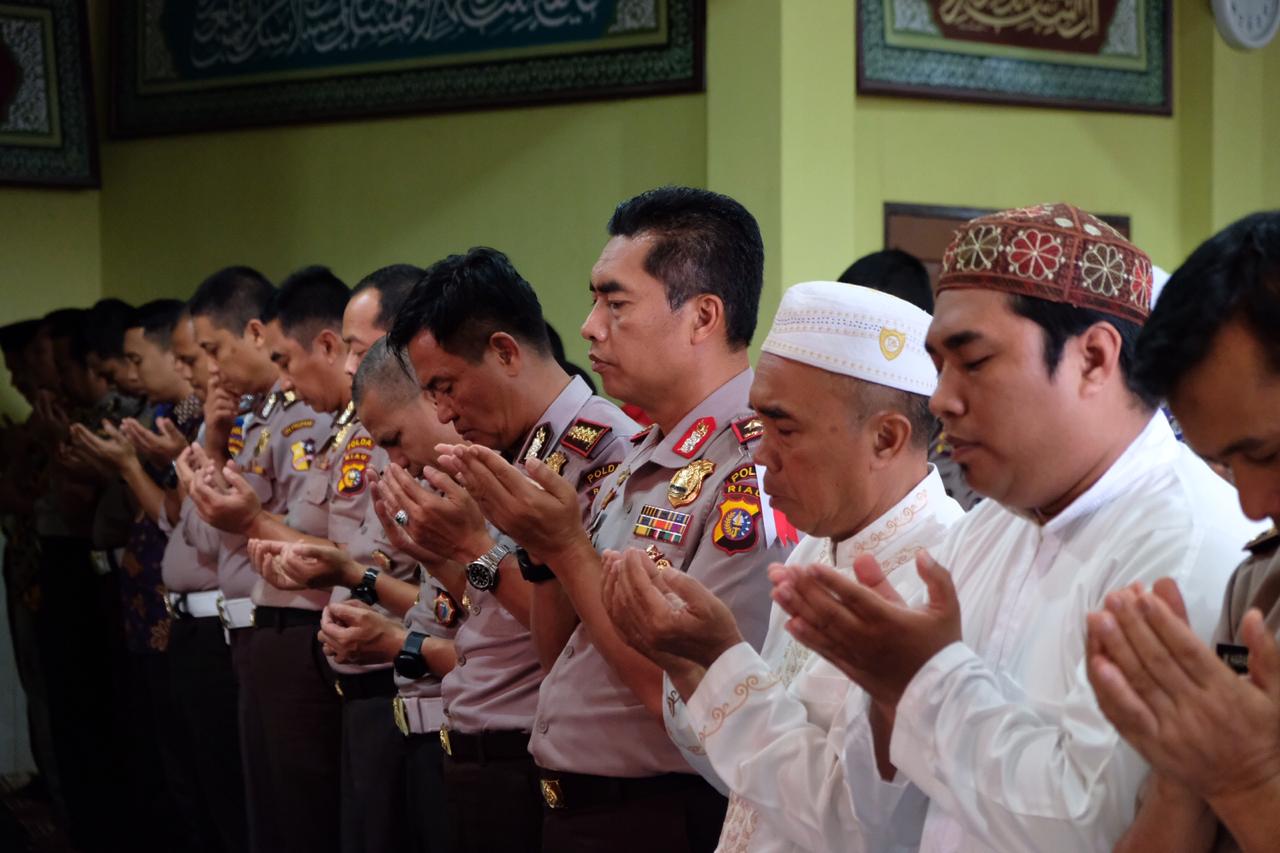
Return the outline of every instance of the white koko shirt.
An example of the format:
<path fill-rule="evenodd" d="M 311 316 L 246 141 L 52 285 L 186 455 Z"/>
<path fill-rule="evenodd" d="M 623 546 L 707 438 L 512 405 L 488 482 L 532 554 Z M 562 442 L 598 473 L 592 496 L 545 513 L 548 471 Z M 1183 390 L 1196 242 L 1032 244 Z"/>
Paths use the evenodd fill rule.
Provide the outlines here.
<path fill-rule="evenodd" d="M 768 634 L 759 655 L 745 642 L 729 650 L 710 667 L 684 712 L 693 732 L 676 730 L 668 714 L 670 734 L 692 754 L 702 753 L 702 761 L 690 759 L 713 783 L 731 788 L 731 800 L 719 848 L 723 851 L 788 851 L 842 847 L 849 839 L 877 837 L 869 827 L 860 826 L 852 807 L 854 793 L 841 766 L 848 726 L 847 705 L 862 713 L 866 695 L 836 668 L 794 640 L 784 627 L 788 617 L 777 605 L 772 609 Z M 929 474 L 897 504 L 855 536 L 838 544 L 827 538 L 805 537 L 786 561 L 796 566 L 824 562 L 851 576 L 854 558 L 864 552 L 876 557 L 899 592 L 910 596 L 920 584 L 913 558 L 917 550 L 938 544 L 951 524 L 964 515 L 960 505 L 947 496 L 940 474 L 931 465 Z M 915 847 L 924 814 L 924 795 L 917 793 L 913 802 L 900 803 L 904 816 L 898 823 L 910 824 L 904 849 Z M 866 849 L 893 850 L 893 842 L 886 838 Z"/>

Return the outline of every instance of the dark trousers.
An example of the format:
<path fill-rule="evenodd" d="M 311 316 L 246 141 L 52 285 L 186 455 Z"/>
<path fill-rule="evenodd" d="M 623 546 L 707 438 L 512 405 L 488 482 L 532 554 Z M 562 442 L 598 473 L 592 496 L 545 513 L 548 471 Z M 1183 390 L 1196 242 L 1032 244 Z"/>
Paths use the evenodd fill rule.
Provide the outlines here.
<path fill-rule="evenodd" d="M 446 755 L 443 766 L 449 826 L 454 850 L 460 853 L 538 853 L 542 848 L 542 829 L 543 819 L 538 770 L 531 757 L 481 761 L 458 761 Z M 547 847 L 547 851 L 556 851 L 556 847 Z"/>
<path fill-rule="evenodd" d="M 542 848 L 550 853 L 646 853 L 659 850 L 670 853 L 711 853 L 717 846 L 727 807 L 727 800 L 700 777 L 689 775 L 658 791 L 650 790 L 634 797 L 624 794 L 616 800 L 578 808 L 546 809 L 543 826 Z"/>
<path fill-rule="evenodd" d="M 282 623 L 265 622 L 261 607 L 255 616 L 257 627 L 242 630 L 251 632 L 246 664 L 247 680 L 241 682 L 241 727 L 250 823 L 251 849 L 259 853 L 320 853 L 339 850 L 339 765 L 341 730 L 341 708 L 330 669 L 316 639 L 320 613 L 290 610 L 283 614 Z"/>
<path fill-rule="evenodd" d="M 387 669 L 356 675 L 333 675 L 343 684 L 341 768 L 341 804 L 342 848 L 345 853 L 378 853 L 382 851 L 404 851 L 409 843 L 409 818 L 405 806 L 407 748 L 404 737 L 395 725 L 392 709 L 396 688 L 392 671 Z"/>
<path fill-rule="evenodd" d="M 123 642 L 117 617 L 118 607 L 111 576 L 97 576 L 90 561 L 88 540 L 63 537 L 41 537 L 40 601 L 34 625 L 47 703 L 49 729 L 61 799 L 59 811 L 75 846 L 82 851 L 117 850 L 125 843 L 123 792 L 118 782 L 118 767 L 127 757 L 120 738 L 113 735 L 114 711 L 126 703 Z"/>
<path fill-rule="evenodd" d="M 220 621 L 215 617 L 174 619 L 171 628 L 168 657 L 178 760 L 188 774 L 188 785 L 192 792 L 189 816 L 202 850 L 241 853 L 249 848 L 237 711 L 237 686 L 231 656 Z"/>
<path fill-rule="evenodd" d="M 445 805 L 446 799 L 443 764 L 444 753 L 437 733 L 409 735 L 406 739 L 406 797 L 404 807 L 408 819 L 412 853 L 452 853 Z"/>

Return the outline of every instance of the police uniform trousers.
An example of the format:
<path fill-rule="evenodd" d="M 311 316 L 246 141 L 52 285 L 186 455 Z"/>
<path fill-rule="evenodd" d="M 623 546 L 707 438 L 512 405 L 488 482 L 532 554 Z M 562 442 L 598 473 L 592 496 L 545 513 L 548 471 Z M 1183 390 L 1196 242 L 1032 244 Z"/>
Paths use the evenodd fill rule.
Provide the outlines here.
<path fill-rule="evenodd" d="M 499 731 L 472 735 L 450 732 L 448 752 L 443 765 L 450 840 L 456 853 L 538 853 L 542 848 L 542 812 L 538 770 L 527 750 L 528 732 Z"/>
<path fill-rule="evenodd" d="M 382 851 L 403 851 L 409 844 L 409 815 L 405 803 L 407 746 L 394 721 L 392 702 L 397 692 L 392 669 L 386 668 L 358 674 L 333 674 L 342 694 L 341 797 L 342 848 L 345 853 L 378 853 Z"/>
<path fill-rule="evenodd" d="M 684 773 L 634 779 L 592 776 L 544 771 L 543 779 L 554 779 L 557 807 L 545 806 L 542 849 L 559 853 L 648 853 L 659 850 L 669 853 L 712 853 L 717 846 L 727 808 L 727 800 L 699 776 Z"/>
<path fill-rule="evenodd" d="M 178 760 L 186 773 L 191 794 L 190 816 L 201 850 L 235 853 L 249 849 L 237 710 L 238 692 L 231 653 L 219 618 L 178 616 L 172 621 L 168 652 L 171 697 L 176 732 L 175 745 Z"/>
<path fill-rule="evenodd" d="M 410 849 L 414 853 L 454 853 L 447 815 L 443 762 L 445 758 L 438 733 L 410 734 L 405 736 L 406 754 L 406 785 L 403 806 L 409 819 Z"/>
<path fill-rule="evenodd" d="M 341 705 L 333 684 L 332 672 L 316 638 L 320 620 L 320 611 L 259 606 L 255 608 L 254 627 L 250 631 L 250 651 L 247 664 L 249 688 L 247 698 L 242 681 L 241 721 L 252 849 L 263 853 L 321 853 L 339 850 Z"/>
<path fill-rule="evenodd" d="M 123 840 L 122 795 L 117 769 L 126 757 L 112 733 L 113 711 L 124 701 L 122 661 L 124 652 L 112 575 L 96 575 L 87 539 L 67 537 L 41 537 L 40 600 L 35 625 L 61 803 L 60 816 L 75 846 L 82 851 L 115 850 Z"/>

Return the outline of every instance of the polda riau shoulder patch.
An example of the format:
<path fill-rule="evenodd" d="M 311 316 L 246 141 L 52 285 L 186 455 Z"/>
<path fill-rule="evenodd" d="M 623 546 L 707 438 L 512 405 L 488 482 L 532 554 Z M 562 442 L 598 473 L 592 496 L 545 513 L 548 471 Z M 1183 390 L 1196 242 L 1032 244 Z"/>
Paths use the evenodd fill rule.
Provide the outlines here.
<path fill-rule="evenodd" d="M 367 484 L 365 473 L 371 458 L 374 446 L 372 439 L 366 435 L 358 435 L 349 442 L 341 460 L 340 476 L 336 490 L 341 496 L 352 497 L 363 492 Z"/>

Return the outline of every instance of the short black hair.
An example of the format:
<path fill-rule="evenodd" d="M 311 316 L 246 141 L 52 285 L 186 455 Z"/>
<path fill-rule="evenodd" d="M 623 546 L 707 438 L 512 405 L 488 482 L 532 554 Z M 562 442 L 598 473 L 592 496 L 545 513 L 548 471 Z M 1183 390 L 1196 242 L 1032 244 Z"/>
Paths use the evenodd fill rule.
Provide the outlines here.
<path fill-rule="evenodd" d="M 215 327 L 240 335 L 251 320 L 261 319 L 270 302 L 274 288 L 268 279 L 255 269 L 245 266 L 230 266 L 217 271 L 202 282 L 187 304 L 192 318 L 206 316 Z"/>
<path fill-rule="evenodd" d="M 543 355 L 551 355 L 541 304 L 531 285 L 518 272 L 504 253 L 489 247 L 474 247 L 465 254 L 451 255 L 431 265 L 413 289 L 395 320 L 388 337 L 390 347 L 401 359 L 412 338 L 426 330 L 443 349 L 473 362 L 481 360 L 493 333 L 504 332 Z"/>
<path fill-rule="evenodd" d="M 19 354 L 24 352 L 34 341 L 39 333 L 41 326 L 41 320 L 29 319 L 8 324 L 0 328 L 0 350 L 7 354 Z"/>
<path fill-rule="evenodd" d="M 668 304 L 674 311 L 699 294 L 709 293 L 721 298 L 725 308 L 727 341 L 734 350 L 749 346 L 755 330 L 763 285 L 764 247 L 757 220 L 739 202 L 722 194 L 690 187 L 666 186 L 645 192 L 619 204 L 608 223 L 608 233 L 615 237 L 653 236 L 654 241 L 645 260 L 645 271 L 665 285 Z"/>
<path fill-rule="evenodd" d="M 89 351 L 87 334 L 89 313 L 88 309 L 72 308 L 65 308 L 52 311 L 43 318 L 43 322 L 48 326 L 50 338 L 54 340 L 66 340 L 70 342 L 69 353 L 74 362 L 81 366 L 87 366 L 87 356 Z"/>
<path fill-rule="evenodd" d="M 1205 360 L 1219 331 L 1229 323 L 1239 322 L 1249 330 L 1264 349 L 1272 370 L 1280 373 L 1280 211 L 1254 213 L 1234 223 L 1203 242 L 1170 277 L 1139 339 L 1136 372 L 1142 381 L 1160 397 L 1165 399 L 1190 371 Z"/>
<path fill-rule="evenodd" d="M 294 272 L 282 282 L 263 317 L 263 321 L 279 320 L 283 333 L 308 347 L 316 335 L 325 328 L 341 333 L 343 313 L 351 294 L 349 288 L 326 266 L 312 265 Z"/>
<path fill-rule="evenodd" d="M 157 299 L 142 305 L 135 312 L 129 328 L 141 328 L 145 337 L 164 351 L 170 351 L 173 331 L 186 309 L 185 303 L 176 299 Z"/>
<path fill-rule="evenodd" d="M 896 249 L 888 249 L 869 254 L 855 261 L 839 278 L 839 282 L 863 286 L 892 295 L 910 303 L 930 314 L 933 312 L 934 301 L 930 279 L 926 268 L 918 258 L 904 251 Z"/>
<path fill-rule="evenodd" d="M 391 393 L 382 400 L 394 404 L 404 403 L 421 393 L 416 377 L 410 373 L 389 346 L 388 339 L 384 336 L 372 345 L 361 361 L 352 382 L 352 401 L 358 408 L 371 388 L 378 388 Z"/>
<path fill-rule="evenodd" d="M 1141 381 L 1135 372 L 1136 348 L 1141 329 L 1139 324 L 1100 311 L 1040 299 L 1019 294 L 1010 294 L 1008 298 L 1011 311 L 1033 322 L 1042 328 L 1044 344 L 1044 362 L 1050 376 L 1054 376 L 1061 362 L 1067 341 L 1082 334 L 1091 327 L 1100 322 L 1109 323 L 1121 337 L 1119 365 L 1127 390 L 1147 409 L 1153 409 L 1159 404 L 1159 396 Z"/>
<path fill-rule="evenodd" d="M 564 371 L 571 376 L 581 377 L 586 383 L 594 396 L 597 392 L 597 387 L 593 378 L 589 372 L 580 366 L 568 360 L 561 337 L 554 327 L 548 322 L 546 328 L 552 355 Z"/>
<path fill-rule="evenodd" d="M 422 277 L 425 271 L 420 267 L 409 264 L 393 264 L 374 271 L 361 280 L 352 291 L 352 298 L 368 289 L 375 289 L 379 295 L 379 312 L 374 322 L 377 327 L 385 331 L 389 330 L 408 297 L 413 287 Z"/>
<path fill-rule="evenodd" d="M 108 297 L 100 300 L 89 309 L 90 319 L 86 327 L 87 349 L 103 358 L 123 358 L 123 341 L 125 330 L 134 324 L 135 309 L 122 299 Z"/>

